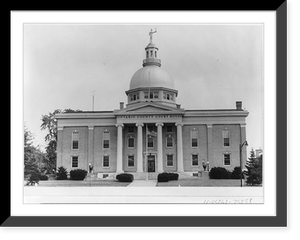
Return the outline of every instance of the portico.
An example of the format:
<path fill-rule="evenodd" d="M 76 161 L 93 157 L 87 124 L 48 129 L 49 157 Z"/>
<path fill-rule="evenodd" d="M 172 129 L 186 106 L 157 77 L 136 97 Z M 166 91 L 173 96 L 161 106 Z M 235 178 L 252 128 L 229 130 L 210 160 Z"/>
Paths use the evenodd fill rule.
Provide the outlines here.
<path fill-rule="evenodd" d="M 174 155 L 173 161 L 177 163 L 176 166 L 173 164 L 171 165 L 180 171 L 183 171 L 182 142 L 182 125 L 183 127 L 182 118 L 184 113 L 181 109 L 163 106 L 163 108 L 152 103 L 147 103 L 134 108 L 115 110 L 115 114 L 117 121 L 116 125 L 118 129 L 117 134 L 117 154 L 118 158 L 117 163 L 117 172 L 124 172 L 124 164 L 122 160 L 124 154 L 123 150 L 124 146 L 124 140 L 125 138 L 122 130 L 128 126 L 134 126 L 135 130 L 131 130 L 133 133 L 125 133 L 132 137 L 136 137 L 136 172 L 155 172 L 160 173 L 165 171 L 166 162 L 164 165 L 165 156 L 168 150 L 172 152 L 177 151 Z M 169 144 L 167 147 L 166 139 L 169 135 Z M 151 113 L 149 110 L 151 106 Z"/>

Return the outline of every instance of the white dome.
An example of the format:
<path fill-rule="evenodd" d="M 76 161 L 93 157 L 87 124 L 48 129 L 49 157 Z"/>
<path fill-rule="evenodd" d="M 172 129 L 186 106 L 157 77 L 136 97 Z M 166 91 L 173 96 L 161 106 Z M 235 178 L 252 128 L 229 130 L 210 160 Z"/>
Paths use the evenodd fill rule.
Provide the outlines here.
<path fill-rule="evenodd" d="M 162 87 L 170 89 L 174 89 L 174 81 L 170 74 L 164 70 L 160 67 L 155 65 L 150 65 L 144 67 L 140 69 L 136 72 L 135 73 L 131 79 L 130 86 L 130 90 L 138 88 L 155 87 Z"/>

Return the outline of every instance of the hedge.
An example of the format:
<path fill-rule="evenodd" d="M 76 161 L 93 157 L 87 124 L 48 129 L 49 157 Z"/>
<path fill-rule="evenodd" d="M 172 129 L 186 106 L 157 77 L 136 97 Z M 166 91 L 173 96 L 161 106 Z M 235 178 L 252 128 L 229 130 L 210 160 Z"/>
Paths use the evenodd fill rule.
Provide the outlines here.
<path fill-rule="evenodd" d="M 134 180 L 134 176 L 132 174 L 126 173 L 120 173 L 122 174 L 118 174 L 116 177 L 116 179 L 120 182 L 132 182 Z"/>
<path fill-rule="evenodd" d="M 210 170 L 209 175 L 210 179 L 230 179 L 231 177 L 231 173 L 226 169 L 222 167 L 214 167 Z"/>
<path fill-rule="evenodd" d="M 159 174 L 158 173 L 157 181 L 160 182 L 166 182 L 174 180 L 178 180 L 179 178 L 179 174 L 177 173 L 170 173 L 164 172 Z"/>
<path fill-rule="evenodd" d="M 232 173 L 231 174 L 231 179 L 240 179 L 241 175 L 241 168 L 239 167 L 235 167 Z M 244 178 L 244 175 L 242 175 L 242 178 Z"/>
<path fill-rule="evenodd" d="M 73 180 L 84 180 L 87 174 L 87 171 L 82 169 L 73 169 L 75 170 L 71 170 L 70 173 L 70 179 Z"/>

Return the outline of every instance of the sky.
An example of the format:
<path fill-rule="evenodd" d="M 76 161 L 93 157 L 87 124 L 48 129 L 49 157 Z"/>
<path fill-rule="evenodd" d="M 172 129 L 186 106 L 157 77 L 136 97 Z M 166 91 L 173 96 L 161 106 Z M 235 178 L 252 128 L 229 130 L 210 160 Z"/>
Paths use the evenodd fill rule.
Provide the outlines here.
<path fill-rule="evenodd" d="M 142 62 L 145 57 L 145 48 L 149 42 L 149 31 L 156 28 L 157 32 L 153 36 L 153 41 L 159 49 L 158 56 L 161 60 L 162 66 L 173 78 L 178 95 L 176 102 L 184 109 L 235 109 L 235 101 L 242 101 L 245 109 L 249 111 L 249 115 L 246 119 L 247 129 L 248 154 L 251 149 L 263 148 L 263 82 L 263 26 L 256 24 L 207 25 L 195 24 L 148 25 L 109 24 L 105 25 L 97 24 L 24 24 L 24 77 L 23 81 L 24 97 L 24 125 L 35 135 L 34 144 L 39 145 L 42 149 L 48 144 L 43 141 L 47 132 L 40 130 L 42 116 L 57 109 L 79 109 L 85 111 L 92 110 L 92 97 L 94 93 L 94 111 L 110 110 L 119 109 L 119 102 L 127 102 L 125 91 L 129 90 L 130 79 L 136 71 L 142 67 Z"/>

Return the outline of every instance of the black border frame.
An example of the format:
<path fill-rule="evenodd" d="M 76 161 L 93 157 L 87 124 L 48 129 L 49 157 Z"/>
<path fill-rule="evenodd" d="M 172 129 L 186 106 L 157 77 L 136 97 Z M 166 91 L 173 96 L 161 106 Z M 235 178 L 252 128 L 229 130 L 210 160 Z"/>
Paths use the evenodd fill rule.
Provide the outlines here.
<path fill-rule="evenodd" d="M 2 198 L 1 216 L 0 223 L 2 227 L 286 227 L 287 225 L 287 0 L 277 0 L 275 1 L 268 1 L 268 6 L 261 6 L 261 2 L 251 1 L 233 1 L 229 2 L 225 1 L 221 1 L 216 4 L 214 2 L 199 9 L 189 8 L 183 10 L 190 10 L 201 11 L 205 10 L 222 11 L 232 10 L 237 11 L 276 11 L 276 129 L 277 133 L 276 140 L 276 146 L 281 146 L 276 148 L 276 175 L 281 177 L 276 179 L 276 216 L 175 216 L 113 216 L 15 216 L 11 216 L 11 210 L 10 173 L 11 169 L 9 161 L 5 162 L 3 167 L 7 172 L 6 184 L 7 190 L 1 193 L 7 198 Z M 19 8 L 9 9 L 8 14 L 9 24 L 10 22 L 10 11 L 27 10 L 28 6 L 24 8 Z M 10 23 L 7 31 L 10 36 Z M 10 50 L 8 50 L 8 59 L 10 59 Z M 7 69 L 10 76 L 10 66 Z M 8 126 L 12 127 L 9 120 Z M 82 8 L 73 10 L 84 10 Z M 172 10 L 170 9 L 159 9 L 162 10 Z M 108 10 L 117 10 L 115 9 L 105 9 Z M 180 9 L 171 9 L 175 11 Z M 126 10 L 126 7 L 121 9 Z"/>

